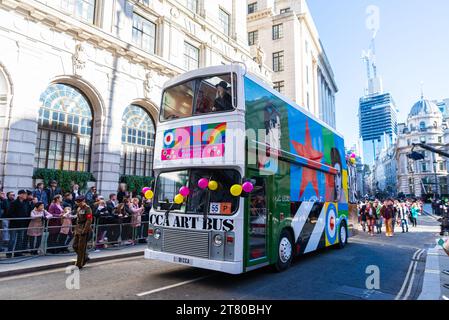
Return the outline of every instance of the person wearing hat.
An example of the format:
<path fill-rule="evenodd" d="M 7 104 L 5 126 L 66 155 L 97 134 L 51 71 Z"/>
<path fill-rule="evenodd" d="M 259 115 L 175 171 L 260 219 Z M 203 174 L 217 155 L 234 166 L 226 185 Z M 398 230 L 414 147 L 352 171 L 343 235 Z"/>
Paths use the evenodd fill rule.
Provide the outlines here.
<path fill-rule="evenodd" d="M 17 199 L 12 202 L 7 212 L 6 218 L 12 219 L 9 224 L 10 234 L 10 240 L 8 246 L 8 252 L 7 257 L 10 258 L 12 257 L 12 252 L 19 251 L 15 256 L 21 256 L 27 245 L 27 240 L 26 235 L 27 229 L 30 219 L 26 219 L 30 217 L 28 209 L 27 196 L 27 190 L 19 190 Z"/>
<path fill-rule="evenodd" d="M 216 112 L 227 111 L 233 110 L 232 101 L 231 95 L 228 92 L 228 86 L 226 82 L 222 81 L 216 85 L 217 91 L 217 96 L 215 100 L 213 109 L 212 110 Z"/>
<path fill-rule="evenodd" d="M 61 188 L 58 187 L 58 184 L 56 180 L 51 180 L 49 184 L 51 185 L 46 189 L 47 197 L 47 198 L 49 202 L 53 200 L 55 196 L 60 195 L 62 195 L 62 191 Z"/>
<path fill-rule="evenodd" d="M 73 244 L 73 250 L 77 253 L 77 257 L 76 266 L 80 269 L 85 265 L 88 259 L 87 252 L 87 244 L 90 232 L 92 231 L 92 226 L 93 217 L 92 210 L 86 202 L 85 196 L 80 196 L 76 199 L 77 209 L 76 214 L 77 216 L 77 220 L 74 232 L 75 236 Z"/>

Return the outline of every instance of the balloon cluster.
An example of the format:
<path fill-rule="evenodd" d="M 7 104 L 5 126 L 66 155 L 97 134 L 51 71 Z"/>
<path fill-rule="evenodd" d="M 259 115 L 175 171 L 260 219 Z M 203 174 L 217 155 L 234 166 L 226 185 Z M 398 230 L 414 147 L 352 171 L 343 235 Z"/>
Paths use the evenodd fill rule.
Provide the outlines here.
<path fill-rule="evenodd" d="M 212 191 L 216 191 L 217 190 L 219 186 L 217 181 L 211 180 L 204 178 L 203 178 L 198 181 L 198 187 L 203 190 L 204 190 L 207 188 Z"/>
<path fill-rule="evenodd" d="M 231 194 L 236 197 L 240 196 L 243 192 L 248 194 L 252 192 L 255 186 L 251 182 L 247 181 L 242 184 L 243 185 L 237 184 L 233 185 L 230 189 Z M 203 190 L 208 189 L 212 191 L 216 191 L 219 187 L 219 183 L 214 180 L 210 180 L 206 178 L 201 178 L 198 182 L 198 187 Z M 174 198 L 174 203 L 179 205 L 184 203 L 185 199 L 190 195 L 190 189 L 186 186 L 182 186 L 179 190 L 178 194 Z"/>
<path fill-rule="evenodd" d="M 246 193 L 250 193 L 254 190 L 254 186 L 251 182 L 247 181 L 242 184 L 243 185 L 237 184 L 233 185 L 230 189 L 230 193 L 234 196 L 236 197 L 241 196 L 241 195 L 244 191 Z"/>
<path fill-rule="evenodd" d="M 190 193 L 190 189 L 186 186 L 182 186 L 179 190 L 178 194 L 174 197 L 174 203 L 179 205 L 183 203 L 185 199 Z"/>
<path fill-rule="evenodd" d="M 356 154 L 354 153 L 352 153 L 350 157 L 350 163 L 353 165 L 357 164 L 356 163 Z"/>
<path fill-rule="evenodd" d="M 251 182 L 247 181 L 242 184 L 243 185 L 237 184 L 233 184 L 235 185 L 231 186 L 230 191 L 231 195 L 235 196 L 236 197 L 240 196 L 243 192 L 247 193 L 251 193 L 253 191 L 254 187 L 254 186 Z M 217 190 L 219 186 L 217 181 L 211 180 L 205 179 L 207 178 L 203 178 L 198 181 L 198 187 L 203 190 L 207 188 L 212 191 L 216 191 Z"/>
<path fill-rule="evenodd" d="M 142 192 L 142 193 L 145 197 L 148 201 L 149 200 L 153 199 L 154 195 L 154 192 L 150 189 L 152 188 L 146 187 L 144 187 L 141 192 Z"/>

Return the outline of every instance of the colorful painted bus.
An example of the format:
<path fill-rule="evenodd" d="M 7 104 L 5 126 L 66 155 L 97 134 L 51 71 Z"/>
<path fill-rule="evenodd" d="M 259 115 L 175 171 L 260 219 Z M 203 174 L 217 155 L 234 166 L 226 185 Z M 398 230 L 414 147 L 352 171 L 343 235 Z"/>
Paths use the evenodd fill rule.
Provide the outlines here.
<path fill-rule="evenodd" d="M 280 272 L 289 267 L 294 256 L 333 246 L 343 248 L 348 241 L 348 173 L 343 137 L 333 129 L 250 73 L 240 63 L 201 69 L 189 72 L 169 81 L 164 87 L 155 142 L 154 168 L 155 178 L 153 206 L 149 216 L 148 247 L 145 251 L 145 258 L 165 261 L 234 274 L 238 274 L 272 264 Z"/>

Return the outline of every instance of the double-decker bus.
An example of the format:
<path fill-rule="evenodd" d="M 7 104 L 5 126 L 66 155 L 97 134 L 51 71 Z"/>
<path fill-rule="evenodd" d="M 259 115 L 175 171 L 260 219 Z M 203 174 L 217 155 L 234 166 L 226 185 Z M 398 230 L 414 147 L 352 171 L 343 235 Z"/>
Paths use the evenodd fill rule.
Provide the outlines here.
<path fill-rule="evenodd" d="M 234 274 L 239 274 L 272 264 L 280 272 L 289 267 L 294 256 L 333 246 L 344 248 L 348 239 L 348 171 L 342 135 L 304 109 L 274 90 L 239 63 L 195 70 L 178 76 L 164 85 L 155 143 L 154 164 L 155 179 L 153 206 L 149 216 L 148 247 L 145 251 L 145 259 L 153 259 Z"/>

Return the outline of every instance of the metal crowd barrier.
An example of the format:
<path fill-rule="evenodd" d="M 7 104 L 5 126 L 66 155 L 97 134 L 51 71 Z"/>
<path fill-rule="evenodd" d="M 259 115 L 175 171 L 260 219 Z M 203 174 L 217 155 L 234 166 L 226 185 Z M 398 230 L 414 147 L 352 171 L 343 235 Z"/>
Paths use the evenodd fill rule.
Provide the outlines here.
<path fill-rule="evenodd" d="M 63 226 L 60 218 L 40 219 L 41 224 L 34 219 L 28 218 L 0 219 L 0 264 L 18 257 L 22 258 L 49 255 L 60 255 L 73 254 L 73 243 L 75 223 L 70 226 Z M 148 230 L 148 221 L 143 221 L 139 224 L 133 223 L 111 223 L 107 224 L 101 223 L 101 218 L 95 218 L 92 227 L 92 231 L 88 238 L 88 251 L 110 249 L 120 249 L 126 246 L 146 242 Z M 21 227 L 10 228 L 12 226 L 20 225 Z"/>

